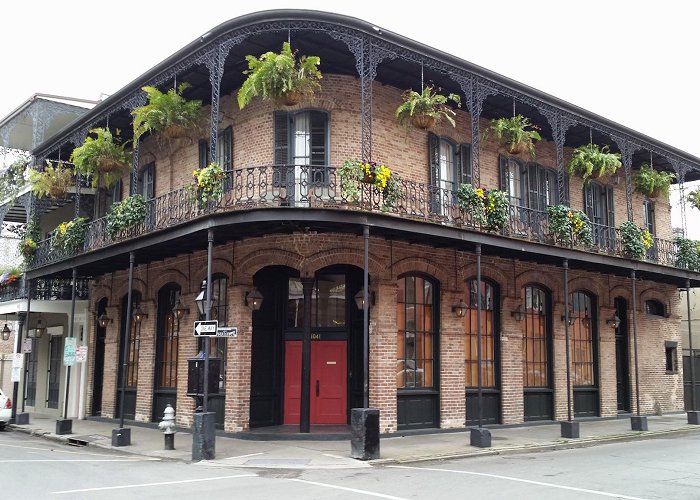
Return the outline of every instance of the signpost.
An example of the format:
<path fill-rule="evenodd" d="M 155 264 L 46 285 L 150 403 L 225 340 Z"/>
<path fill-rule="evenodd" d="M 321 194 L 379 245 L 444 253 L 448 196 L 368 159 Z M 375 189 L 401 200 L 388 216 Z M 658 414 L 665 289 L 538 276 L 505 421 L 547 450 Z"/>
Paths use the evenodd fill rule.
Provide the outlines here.
<path fill-rule="evenodd" d="M 76 351 L 77 345 L 75 337 L 68 337 L 65 339 L 64 350 L 64 357 L 63 362 L 64 366 L 70 367 L 74 365 L 76 361 Z"/>
<path fill-rule="evenodd" d="M 217 337 L 237 337 L 237 327 L 219 327 L 216 334 Z"/>
<path fill-rule="evenodd" d="M 218 320 L 208 320 L 204 321 L 194 321 L 194 336 L 215 336 L 218 328 Z"/>

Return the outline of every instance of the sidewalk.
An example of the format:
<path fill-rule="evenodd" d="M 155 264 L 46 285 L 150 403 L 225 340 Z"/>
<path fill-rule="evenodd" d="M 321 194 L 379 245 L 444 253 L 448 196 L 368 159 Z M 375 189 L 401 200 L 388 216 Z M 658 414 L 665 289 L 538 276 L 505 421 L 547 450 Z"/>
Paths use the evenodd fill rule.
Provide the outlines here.
<path fill-rule="evenodd" d="M 687 417 L 685 413 L 648 417 L 648 432 L 631 431 L 630 417 L 616 419 L 580 421 L 580 439 L 561 439 L 559 423 L 491 428 L 492 448 L 482 449 L 469 446 L 469 430 L 428 434 L 384 437 L 380 441 L 381 459 L 364 462 L 350 458 L 350 440 L 291 440 L 263 441 L 216 436 L 216 460 L 201 462 L 211 466 L 296 469 L 313 468 L 362 468 L 374 464 L 401 463 L 441 459 L 540 451 L 590 446 L 607 443 L 676 435 L 700 431 L 700 426 L 687 424 Z M 132 425 L 132 445 L 113 449 L 111 445 L 111 431 L 118 426 L 109 421 L 73 420 L 73 434 L 60 436 L 55 434 L 55 420 L 30 417 L 30 425 L 11 425 L 12 430 L 41 436 L 58 441 L 112 450 L 122 453 L 168 460 L 191 461 L 192 435 L 184 430 L 176 433 L 174 451 L 165 451 L 163 433 L 156 428 Z"/>

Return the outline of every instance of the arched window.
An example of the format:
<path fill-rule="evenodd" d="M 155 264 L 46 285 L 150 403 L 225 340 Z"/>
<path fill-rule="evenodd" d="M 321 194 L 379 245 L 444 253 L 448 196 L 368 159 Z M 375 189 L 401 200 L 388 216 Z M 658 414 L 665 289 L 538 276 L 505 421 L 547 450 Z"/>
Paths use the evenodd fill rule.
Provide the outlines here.
<path fill-rule="evenodd" d="M 172 310 L 180 296 L 180 286 L 173 284 L 167 284 L 158 293 L 159 322 L 157 335 L 156 358 L 156 387 L 175 389 L 177 385 L 177 368 L 179 345 L 179 322 Z"/>
<path fill-rule="evenodd" d="M 665 307 L 663 303 L 658 300 L 654 299 L 650 299 L 645 301 L 645 310 L 646 314 L 651 315 L 657 316 L 664 317 L 666 316 L 665 311 Z"/>
<path fill-rule="evenodd" d="M 495 314 L 495 294 L 494 287 L 491 283 L 481 280 L 481 359 L 482 387 L 496 388 L 497 384 L 496 368 L 497 364 L 497 353 L 494 334 Z M 478 377 L 477 328 L 478 310 L 477 305 L 478 293 L 476 280 L 469 280 L 467 284 L 469 288 L 469 310 L 465 318 L 465 336 L 464 351 L 465 373 L 465 387 L 470 388 L 477 387 Z"/>
<path fill-rule="evenodd" d="M 590 295 L 581 291 L 577 291 L 572 294 L 572 309 L 570 314 L 571 330 L 571 346 L 573 374 L 572 382 L 574 386 L 596 386 L 595 353 L 595 335 L 592 300 Z"/>
<path fill-rule="evenodd" d="M 397 311 L 397 368 L 396 377 L 398 389 L 415 388 L 432 388 L 435 382 L 434 371 L 435 334 L 434 309 L 434 301 L 435 287 L 428 279 L 418 276 L 406 276 L 398 280 Z"/>

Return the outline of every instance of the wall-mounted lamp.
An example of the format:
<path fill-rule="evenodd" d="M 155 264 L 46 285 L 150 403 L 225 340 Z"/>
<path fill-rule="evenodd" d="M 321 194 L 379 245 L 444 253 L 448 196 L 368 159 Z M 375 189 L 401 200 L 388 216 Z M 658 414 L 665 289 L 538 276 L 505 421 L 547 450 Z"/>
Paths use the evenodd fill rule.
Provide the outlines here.
<path fill-rule="evenodd" d="M 251 310 L 256 311 L 260 310 L 263 301 L 263 297 L 259 290 L 254 286 L 250 291 L 246 292 L 245 297 L 245 305 L 251 309 Z"/>
<path fill-rule="evenodd" d="M 589 317 L 587 310 L 586 313 L 584 317 L 582 319 L 582 323 L 585 328 L 589 328 L 591 323 L 590 315 Z"/>
<path fill-rule="evenodd" d="M 519 304 L 515 310 L 511 311 L 511 315 L 516 321 L 520 321 L 524 319 L 525 315 L 525 313 L 523 309 L 522 304 Z"/>
<path fill-rule="evenodd" d="M 568 325 L 571 326 L 573 325 L 575 321 L 575 317 L 574 316 L 573 311 L 569 311 L 569 320 Z M 561 318 L 562 322 L 565 322 L 566 320 L 566 315 L 562 315 Z"/>
<path fill-rule="evenodd" d="M 619 185 L 621 179 L 619 173 L 615 173 L 612 177 L 612 181 L 614 185 Z"/>
<path fill-rule="evenodd" d="M 205 316 L 208 309 L 211 310 L 214 306 L 216 301 L 215 297 L 211 300 L 206 303 L 207 285 L 207 281 L 203 279 L 201 286 L 200 291 L 195 300 L 200 317 Z"/>
<path fill-rule="evenodd" d="M 181 302 L 179 296 L 172 310 L 173 313 L 178 321 L 183 318 L 186 314 L 189 314 L 189 308 L 185 307 Z"/>
<path fill-rule="evenodd" d="M 5 341 L 9 340 L 11 333 L 11 331 L 7 324 L 6 322 L 1 332 L 1 337 L 3 341 Z"/>
<path fill-rule="evenodd" d="M 460 300 L 457 304 L 453 305 L 451 309 L 453 313 L 455 313 L 457 317 L 461 318 L 465 316 L 469 308 L 469 306 L 465 303 L 463 299 L 460 299 Z"/>
<path fill-rule="evenodd" d="M 100 327 L 102 328 L 106 328 L 109 324 L 113 322 L 113 319 L 108 317 L 105 312 L 103 314 L 99 316 L 97 320 Z"/>
<path fill-rule="evenodd" d="M 610 318 L 606 320 L 606 324 L 610 326 L 614 329 L 616 330 L 619 326 L 621 322 L 620 318 L 616 315 L 618 314 L 612 314 L 614 315 Z"/>
<path fill-rule="evenodd" d="M 361 288 L 354 297 L 354 300 L 358 309 L 360 310 L 364 310 L 364 288 Z M 370 304 L 370 306 L 375 306 L 375 296 L 373 291 L 370 291 L 368 295 Z"/>
<path fill-rule="evenodd" d="M 137 324 L 142 322 L 142 320 L 148 317 L 148 314 L 144 312 L 141 308 L 139 304 L 137 304 L 132 314 L 133 314 L 133 318 L 134 320 Z"/>
<path fill-rule="evenodd" d="M 45 325 L 44 324 L 43 319 L 40 317 L 37 321 L 35 328 L 35 338 L 41 338 L 41 336 L 45 333 L 47 329 Z"/>

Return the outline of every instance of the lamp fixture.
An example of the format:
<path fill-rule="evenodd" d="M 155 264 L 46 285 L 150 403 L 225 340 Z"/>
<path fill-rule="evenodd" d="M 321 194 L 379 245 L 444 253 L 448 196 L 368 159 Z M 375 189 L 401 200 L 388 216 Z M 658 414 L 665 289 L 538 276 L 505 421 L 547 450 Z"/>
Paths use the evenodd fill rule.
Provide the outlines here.
<path fill-rule="evenodd" d="M 142 320 L 148 317 L 148 314 L 143 311 L 138 303 L 137 304 L 135 308 L 132 313 L 133 314 L 133 318 L 134 320 L 137 324 L 142 322 Z"/>
<path fill-rule="evenodd" d="M 360 310 L 364 310 L 364 288 L 362 288 L 354 295 L 354 300 L 358 309 Z M 369 291 L 368 295 L 370 306 L 375 306 L 375 300 L 374 291 Z"/>
<path fill-rule="evenodd" d="M 177 320 L 179 320 L 183 318 L 186 314 L 189 314 L 189 308 L 185 307 L 181 302 L 179 296 L 172 310 Z"/>
<path fill-rule="evenodd" d="M 250 308 L 252 311 L 256 311 L 260 310 L 263 301 L 263 297 L 260 291 L 254 286 L 250 291 L 246 292 L 244 300 L 246 306 Z"/>
<path fill-rule="evenodd" d="M 11 331 L 7 324 L 6 322 L 1 332 L 1 337 L 3 341 L 5 341 L 9 340 L 11 333 Z"/>
<path fill-rule="evenodd" d="M 523 310 L 522 304 L 519 304 L 515 310 L 511 311 L 511 315 L 516 321 L 520 321 L 524 319 L 525 315 L 525 313 Z"/>
<path fill-rule="evenodd" d="M 582 318 L 582 322 L 583 326 L 587 328 L 590 327 L 591 321 L 590 317 L 588 315 L 586 311 L 586 315 Z"/>
<path fill-rule="evenodd" d="M 451 310 L 455 313 L 457 317 L 461 318 L 465 316 L 467 311 L 470 307 L 465 303 L 463 299 L 459 299 L 461 300 L 456 304 L 452 306 Z"/>
<path fill-rule="evenodd" d="M 205 303 L 205 300 L 207 292 L 207 281 L 203 279 L 201 286 L 200 291 L 195 300 L 200 317 L 202 317 L 206 315 L 207 310 L 211 310 L 215 306 L 216 298 L 214 297 L 208 301 L 208 304 Z"/>
<path fill-rule="evenodd" d="M 621 179 L 619 173 L 615 173 L 612 177 L 612 181 L 614 185 L 619 185 Z"/>
<path fill-rule="evenodd" d="M 40 317 L 37 321 L 35 328 L 35 337 L 37 338 L 41 338 L 44 333 L 45 333 L 47 329 L 45 325 L 44 324 L 43 319 Z"/>
<path fill-rule="evenodd" d="M 621 322 L 620 318 L 619 317 L 615 312 L 612 317 L 606 320 L 606 324 L 610 326 L 614 329 L 616 330 L 619 326 Z"/>
<path fill-rule="evenodd" d="M 570 310 L 569 313 L 569 318 L 568 325 L 571 326 L 573 325 L 575 321 L 575 317 L 574 316 L 573 311 Z M 562 315 L 561 318 L 562 322 L 565 322 L 566 320 L 566 315 Z"/>
<path fill-rule="evenodd" d="M 105 312 L 99 316 L 97 320 L 100 327 L 102 328 L 106 328 L 109 324 L 113 322 L 113 319 L 108 317 Z"/>

